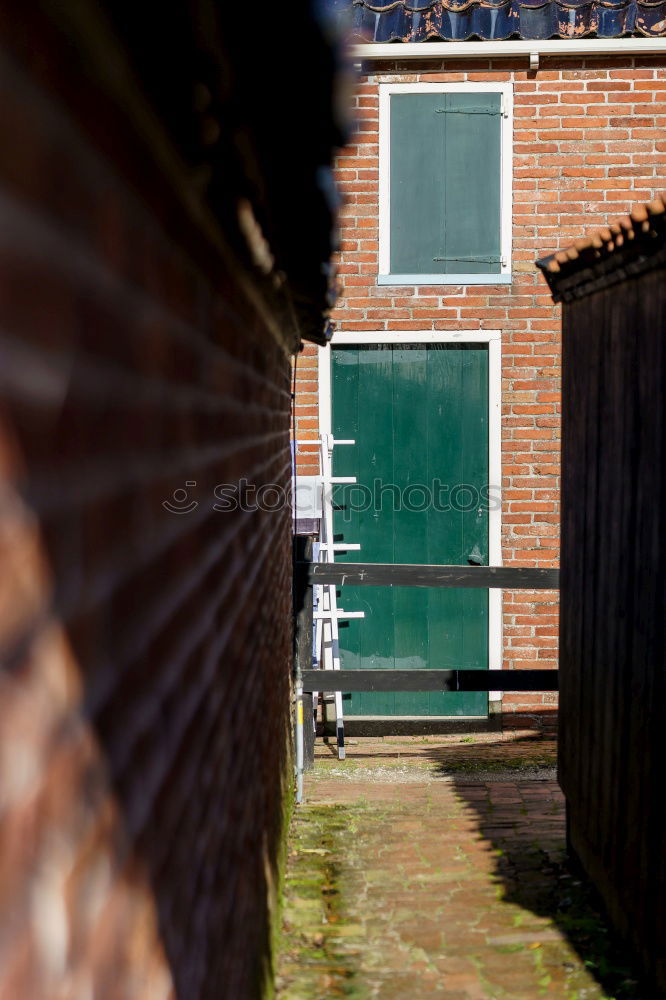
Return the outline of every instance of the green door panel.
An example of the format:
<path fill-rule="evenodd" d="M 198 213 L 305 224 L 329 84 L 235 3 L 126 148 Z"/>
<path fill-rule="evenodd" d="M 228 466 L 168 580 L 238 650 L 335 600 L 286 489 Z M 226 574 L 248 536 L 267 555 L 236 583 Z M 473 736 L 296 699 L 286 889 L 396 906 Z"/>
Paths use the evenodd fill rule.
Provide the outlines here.
<path fill-rule="evenodd" d="M 479 497 L 488 477 L 488 357 L 486 345 L 390 345 L 331 348 L 333 436 L 356 440 L 356 446 L 340 446 L 334 450 L 334 475 L 357 477 L 357 485 L 337 485 L 333 491 L 335 540 L 361 543 L 361 552 L 337 553 L 336 561 L 394 562 L 467 564 L 469 555 L 486 565 L 488 554 L 488 514 Z M 340 622 L 340 647 L 342 668 L 394 669 L 447 668 L 487 669 L 488 663 L 488 591 L 434 588 L 346 587 L 338 589 L 339 602 L 346 610 L 364 610 L 365 618 Z M 480 716 L 487 714 L 487 695 L 483 693 L 352 693 L 344 696 L 347 715 Z"/>
<path fill-rule="evenodd" d="M 500 274 L 501 224 L 501 94 L 479 93 L 392 94 L 390 100 L 391 149 L 390 154 L 390 266 L 392 274 Z"/>

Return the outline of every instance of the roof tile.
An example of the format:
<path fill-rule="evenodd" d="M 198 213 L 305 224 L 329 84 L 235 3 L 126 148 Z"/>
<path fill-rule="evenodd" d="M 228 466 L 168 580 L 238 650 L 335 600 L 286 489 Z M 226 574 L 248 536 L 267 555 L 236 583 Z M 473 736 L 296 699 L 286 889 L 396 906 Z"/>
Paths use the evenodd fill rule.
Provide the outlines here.
<path fill-rule="evenodd" d="M 327 0 L 328 7 L 351 18 L 352 38 L 369 42 L 424 42 L 430 40 L 466 40 L 472 38 L 499 40 L 514 37 L 535 40 L 553 38 L 577 38 L 592 35 L 603 38 L 612 38 L 627 35 L 666 36 L 666 0 Z"/>
<path fill-rule="evenodd" d="M 602 283 L 608 284 L 649 267 L 666 265 L 666 194 L 658 197 L 647 205 L 639 205 L 629 215 L 596 231 L 589 236 L 577 240 L 569 246 L 536 262 L 552 290 L 555 301 L 577 297 L 594 289 Z"/>

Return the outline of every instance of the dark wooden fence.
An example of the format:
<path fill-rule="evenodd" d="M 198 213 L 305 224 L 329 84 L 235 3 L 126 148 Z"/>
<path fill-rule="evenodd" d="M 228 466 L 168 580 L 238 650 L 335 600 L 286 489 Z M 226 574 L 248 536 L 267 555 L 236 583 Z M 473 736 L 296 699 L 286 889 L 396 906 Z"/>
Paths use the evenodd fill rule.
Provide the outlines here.
<path fill-rule="evenodd" d="M 312 585 L 326 585 L 444 587 L 450 588 L 557 589 L 559 585 L 559 570 L 527 567 L 491 567 L 409 564 L 317 564 L 307 562 L 311 547 L 305 539 L 296 537 L 295 550 L 296 670 L 304 691 L 304 712 L 306 720 L 312 716 L 312 691 L 381 691 L 404 692 L 449 691 L 558 691 L 558 671 L 550 669 L 486 670 L 453 669 L 377 670 L 312 670 Z M 314 742 L 312 727 L 307 724 L 304 735 L 305 767 L 313 762 Z M 343 736 L 338 732 L 339 747 Z"/>
<path fill-rule="evenodd" d="M 666 232 L 664 213 L 650 207 L 570 255 L 558 255 L 557 268 L 542 262 L 556 297 L 563 298 L 563 438 L 559 754 L 559 778 L 566 797 L 570 847 L 601 893 L 614 924 L 630 942 L 646 979 L 646 997 L 666 996 L 666 879 L 664 767 L 661 748 L 666 732 L 666 521 L 664 507 L 666 500 Z"/>

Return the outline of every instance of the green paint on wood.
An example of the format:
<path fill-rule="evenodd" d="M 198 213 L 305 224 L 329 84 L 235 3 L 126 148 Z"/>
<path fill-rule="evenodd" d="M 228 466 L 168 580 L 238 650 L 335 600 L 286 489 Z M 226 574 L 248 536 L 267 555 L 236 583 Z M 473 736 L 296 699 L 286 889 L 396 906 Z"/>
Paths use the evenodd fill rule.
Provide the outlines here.
<path fill-rule="evenodd" d="M 500 226 L 501 188 L 501 95 L 497 93 L 424 93 L 391 95 L 390 208 L 391 274 L 500 274 L 501 230 Z"/>
<path fill-rule="evenodd" d="M 481 564 L 488 565 L 488 515 L 478 496 L 488 477 L 488 351 L 484 345 L 386 345 L 332 349 L 333 429 L 335 437 L 356 439 L 356 446 L 339 446 L 334 453 L 334 474 L 356 476 L 358 485 L 334 487 L 336 541 L 361 542 L 361 552 L 338 553 L 337 561 L 468 564 L 468 556 L 477 554 Z M 462 589 L 350 586 L 338 589 L 341 605 L 348 610 L 364 610 L 367 617 L 340 624 L 341 666 L 347 669 L 488 668 L 488 593 Z M 345 712 L 354 715 L 486 715 L 488 697 L 482 693 L 435 693 L 354 693 L 345 696 Z"/>

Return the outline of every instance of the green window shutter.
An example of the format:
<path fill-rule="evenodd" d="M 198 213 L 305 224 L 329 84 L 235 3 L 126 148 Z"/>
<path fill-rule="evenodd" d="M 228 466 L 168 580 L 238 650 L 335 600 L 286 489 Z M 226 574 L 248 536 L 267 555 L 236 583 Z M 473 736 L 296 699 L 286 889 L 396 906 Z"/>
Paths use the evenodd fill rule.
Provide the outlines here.
<path fill-rule="evenodd" d="M 501 95 L 497 93 L 424 93 L 420 94 L 392 94 L 390 101 L 391 139 L 390 162 L 390 266 L 392 274 L 496 274 L 501 272 Z"/>

